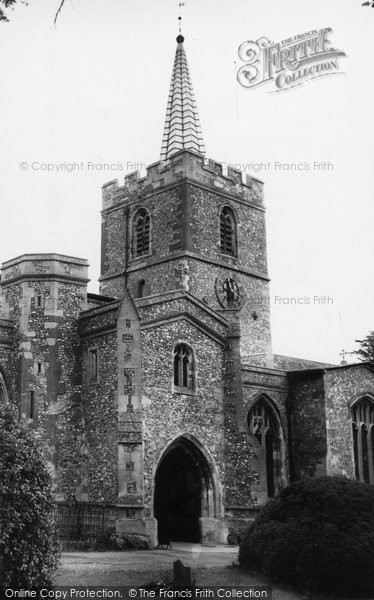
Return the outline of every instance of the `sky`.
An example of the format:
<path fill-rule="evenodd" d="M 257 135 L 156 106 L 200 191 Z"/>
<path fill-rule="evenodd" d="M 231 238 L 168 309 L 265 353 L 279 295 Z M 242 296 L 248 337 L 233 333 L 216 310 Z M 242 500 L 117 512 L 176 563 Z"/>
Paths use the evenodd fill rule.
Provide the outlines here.
<path fill-rule="evenodd" d="M 273 346 L 276 353 L 338 363 L 341 350 L 354 351 L 358 340 L 374 329 L 374 278 L 372 272 L 373 195 L 374 85 L 373 65 L 374 43 L 374 9 L 362 6 L 362 0 L 219 0 L 189 0 L 180 8 L 177 1 L 67 0 L 55 27 L 53 21 L 59 1 L 31 0 L 9 13 L 10 23 L 0 23 L 1 92 L 0 97 L 0 181 L 1 215 L 0 258 L 2 262 L 27 252 L 53 252 L 86 258 L 90 264 L 89 291 L 97 293 L 100 270 L 100 235 L 101 185 L 114 178 L 122 182 L 125 174 L 159 160 L 166 105 L 178 31 L 177 15 L 182 14 L 186 50 L 208 157 L 225 163 L 241 165 L 243 170 L 265 181 L 265 193 Z M 329 36 L 333 46 L 347 54 L 339 59 L 339 74 L 310 80 L 293 89 L 277 93 L 273 82 L 249 89 L 240 85 L 235 74 L 242 64 L 237 51 L 241 43 L 264 37 L 276 42 L 325 26 L 333 29 Z M 333 165 L 326 169 L 314 169 L 314 162 Z M 293 165 L 310 165 L 294 170 Z"/>

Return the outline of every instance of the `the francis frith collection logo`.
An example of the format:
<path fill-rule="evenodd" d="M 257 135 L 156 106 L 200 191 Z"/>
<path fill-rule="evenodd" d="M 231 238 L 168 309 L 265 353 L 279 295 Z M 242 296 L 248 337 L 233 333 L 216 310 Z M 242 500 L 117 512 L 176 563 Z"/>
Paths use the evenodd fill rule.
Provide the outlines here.
<path fill-rule="evenodd" d="M 239 47 L 238 51 L 239 57 L 245 64 L 240 67 L 237 74 L 238 81 L 243 87 L 254 88 L 270 82 L 274 82 L 276 92 L 293 88 L 313 78 L 339 73 L 338 58 L 346 56 L 345 52 L 332 47 L 329 36 L 332 31 L 331 27 L 318 30 L 314 30 L 288 38 L 278 43 L 271 42 L 268 38 L 262 37 L 255 41 L 245 41 Z"/>

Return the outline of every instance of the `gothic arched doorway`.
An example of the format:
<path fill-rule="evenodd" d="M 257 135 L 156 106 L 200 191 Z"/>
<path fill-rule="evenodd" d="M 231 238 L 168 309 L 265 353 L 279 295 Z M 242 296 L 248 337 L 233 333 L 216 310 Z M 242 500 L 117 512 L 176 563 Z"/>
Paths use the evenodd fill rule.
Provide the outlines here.
<path fill-rule="evenodd" d="M 158 535 L 160 544 L 173 541 L 201 542 L 201 531 L 200 525 L 201 517 L 215 517 L 215 496 L 212 473 L 212 469 L 203 453 L 193 441 L 185 436 L 181 436 L 170 445 L 164 453 L 157 468 L 155 478 L 154 507 L 154 513 L 158 523 Z"/>

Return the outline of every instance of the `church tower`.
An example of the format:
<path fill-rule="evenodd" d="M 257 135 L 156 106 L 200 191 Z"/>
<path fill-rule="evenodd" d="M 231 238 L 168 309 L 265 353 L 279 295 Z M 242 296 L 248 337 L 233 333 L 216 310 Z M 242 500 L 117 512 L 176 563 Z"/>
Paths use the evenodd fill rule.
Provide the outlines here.
<path fill-rule="evenodd" d="M 245 372 L 246 384 L 265 387 L 273 376 L 267 372 L 272 365 L 265 227 L 262 182 L 207 158 L 184 46 L 184 37 L 179 34 L 170 86 L 160 160 L 149 166 L 145 178 L 137 172 L 126 175 L 123 187 L 113 180 L 103 186 L 101 295 L 123 302 L 117 324 L 118 354 L 118 431 L 123 431 L 118 438 L 118 501 L 133 517 L 140 530 L 156 543 L 168 539 L 202 540 L 226 543 L 228 531 L 237 528 L 232 519 L 247 519 L 250 511 L 254 510 L 259 492 L 252 485 L 264 479 L 260 468 L 251 465 L 256 453 L 248 435 L 247 419 L 249 392 L 244 390 L 243 367 L 251 364 L 252 371 Z M 117 521 L 117 531 L 124 533 L 132 530 L 127 516 Z M 123 381 L 123 373 L 131 379 L 130 385 Z M 187 507 L 183 498 L 187 495 L 190 499 Z M 126 490 L 136 488 L 136 496 Z"/>
<path fill-rule="evenodd" d="M 127 175 L 123 187 L 116 180 L 103 185 L 101 294 L 121 299 L 127 287 L 134 298 L 149 297 L 177 290 L 184 290 L 234 324 L 240 335 L 240 354 L 243 361 L 250 364 L 268 366 L 272 364 L 266 243 L 262 182 L 241 172 L 206 158 L 204 144 L 184 46 L 184 37 L 179 34 L 169 93 L 160 161 L 149 166 L 145 178 L 135 172 Z"/>

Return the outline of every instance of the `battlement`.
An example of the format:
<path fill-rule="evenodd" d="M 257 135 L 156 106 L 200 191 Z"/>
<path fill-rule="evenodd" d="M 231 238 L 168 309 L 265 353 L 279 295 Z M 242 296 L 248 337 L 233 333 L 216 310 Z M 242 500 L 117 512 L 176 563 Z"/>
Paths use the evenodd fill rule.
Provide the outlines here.
<path fill-rule="evenodd" d="M 1 287 L 5 287 L 20 279 L 54 279 L 74 281 L 85 285 L 88 281 L 88 262 L 84 259 L 57 254 L 52 253 L 48 254 L 25 254 L 5 262 L 1 266 Z"/>
<path fill-rule="evenodd" d="M 189 150 L 182 150 L 175 153 L 167 163 L 160 161 L 147 166 L 147 175 L 142 178 L 139 171 L 135 171 L 125 176 L 124 185 L 119 187 L 118 180 L 112 180 L 102 186 L 102 207 L 103 211 L 111 209 L 124 202 L 130 202 L 150 194 L 185 178 L 196 181 L 200 184 L 215 188 L 219 191 L 231 194 L 245 201 L 259 206 L 263 206 L 263 181 L 242 172 L 225 163 L 220 163 L 211 159 L 206 159 L 201 155 Z"/>

